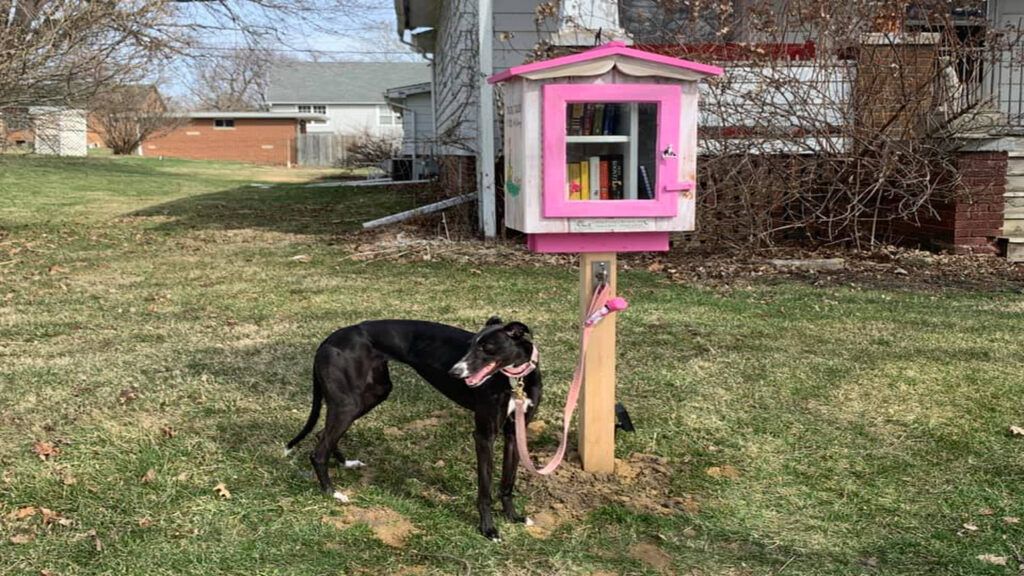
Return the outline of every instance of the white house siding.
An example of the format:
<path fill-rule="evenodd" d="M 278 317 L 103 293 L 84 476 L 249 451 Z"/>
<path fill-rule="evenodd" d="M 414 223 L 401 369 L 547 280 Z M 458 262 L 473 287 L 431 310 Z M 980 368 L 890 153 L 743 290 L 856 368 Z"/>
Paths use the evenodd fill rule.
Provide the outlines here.
<path fill-rule="evenodd" d="M 433 113 L 431 103 L 431 96 L 429 92 L 413 94 L 405 98 L 402 104 L 409 109 L 403 112 L 402 121 L 404 134 L 413 136 L 403 138 L 402 155 L 408 155 L 425 156 L 434 154 Z"/>
<path fill-rule="evenodd" d="M 402 125 L 382 125 L 379 117 L 381 109 L 387 109 L 387 105 L 383 102 L 379 104 L 335 104 L 325 103 L 327 121 L 323 123 L 308 123 L 306 129 L 308 133 L 330 133 L 352 135 L 370 134 L 374 136 L 402 138 Z M 274 104 L 270 107 L 272 112 L 298 112 L 298 104 Z"/>
<path fill-rule="evenodd" d="M 715 83 L 701 83 L 701 104 L 699 125 L 704 129 L 749 129 L 753 134 L 717 142 L 706 140 L 702 143 L 706 151 L 796 153 L 841 152 L 846 143 L 838 137 L 838 130 L 850 121 L 850 100 L 855 69 L 852 62 L 840 61 L 823 62 L 796 62 L 775 66 L 754 66 L 736 65 L 726 66 L 724 76 Z M 759 137 L 772 132 L 792 135 L 778 140 Z"/>

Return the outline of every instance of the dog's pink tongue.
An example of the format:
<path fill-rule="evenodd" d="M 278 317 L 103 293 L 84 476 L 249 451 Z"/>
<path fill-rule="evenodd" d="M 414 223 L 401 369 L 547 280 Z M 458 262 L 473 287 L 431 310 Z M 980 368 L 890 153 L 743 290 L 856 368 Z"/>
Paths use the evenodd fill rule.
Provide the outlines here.
<path fill-rule="evenodd" d="M 471 375 L 465 379 L 466 383 L 470 385 L 475 385 L 482 381 L 485 377 L 489 375 L 496 365 L 495 363 L 490 363 L 483 368 L 475 374 Z"/>

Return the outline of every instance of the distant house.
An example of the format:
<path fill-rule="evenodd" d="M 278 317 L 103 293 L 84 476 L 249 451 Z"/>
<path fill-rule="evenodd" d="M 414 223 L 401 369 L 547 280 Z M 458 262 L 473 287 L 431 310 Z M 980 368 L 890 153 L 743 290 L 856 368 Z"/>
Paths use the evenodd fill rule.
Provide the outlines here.
<path fill-rule="evenodd" d="M 401 117 L 403 136 L 401 151 L 401 155 L 414 157 L 433 156 L 436 152 L 435 146 L 436 142 L 431 82 L 421 83 L 391 88 L 386 91 L 386 99 L 389 104 Z"/>
<path fill-rule="evenodd" d="M 310 122 L 307 128 L 310 133 L 361 134 L 368 133 L 375 136 L 402 137 L 402 115 L 393 108 L 385 97 L 385 93 L 389 88 L 429 82 L 431 77 L 430 66 L 424 63 L 328 62 L 290 62 L 272 69 L 267 95 L 270 111 L 278 113 L 300 113 L 317 114 L 326 118 L 321 122 Z"/>
<path fill-rule="evenodd" d="M 194 112 L 188 113 L 186 122 L 169 132 L 145 141 L 142 146 L 143 156 L 182 158 L 186 159 L 239 161 L 260 164 L 293 166 L 296 162 L 296 136 L 305 133 L 309 123 L 327 121 L 323 115 L 291 112 Z"/>

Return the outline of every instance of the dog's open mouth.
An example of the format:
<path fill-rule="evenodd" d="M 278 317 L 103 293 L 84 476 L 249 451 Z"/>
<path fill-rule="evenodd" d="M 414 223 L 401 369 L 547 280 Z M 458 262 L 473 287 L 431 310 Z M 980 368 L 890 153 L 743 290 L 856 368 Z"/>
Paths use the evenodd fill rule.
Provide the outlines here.
<path fill-rule="evenodd" d="M 465 383 L 470 387 L 476 387 L 480 385 L 490 377 L 498 366 L 493 362 L 486 365 L 475 373 L 465 378 Z"/>

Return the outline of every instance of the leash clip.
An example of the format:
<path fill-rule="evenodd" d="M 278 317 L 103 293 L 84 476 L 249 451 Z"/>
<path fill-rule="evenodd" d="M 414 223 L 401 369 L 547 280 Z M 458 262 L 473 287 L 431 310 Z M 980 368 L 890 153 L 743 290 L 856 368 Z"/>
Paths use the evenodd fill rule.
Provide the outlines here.
<path fill-rule="evenodd" d="M 512 391 L 513 397 L 517 400 L 523 401 L 526 400 L 526 397 L 523 383 L 521 378 L 511 378 L 512 386 Z"/>

